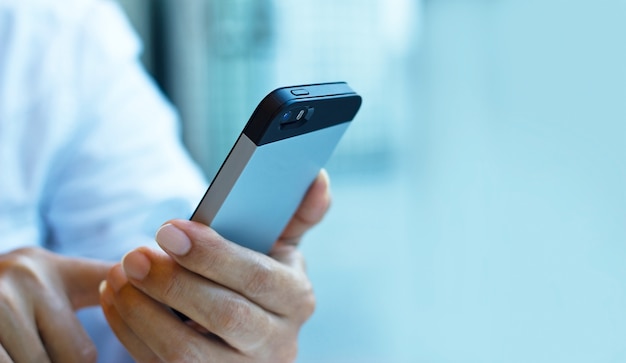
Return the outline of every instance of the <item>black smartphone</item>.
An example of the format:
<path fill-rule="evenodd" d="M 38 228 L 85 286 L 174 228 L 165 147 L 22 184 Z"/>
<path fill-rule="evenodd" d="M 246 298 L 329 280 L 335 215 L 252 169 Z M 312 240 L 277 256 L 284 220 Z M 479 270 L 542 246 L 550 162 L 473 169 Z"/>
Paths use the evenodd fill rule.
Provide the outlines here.
<path fill-rule="evenodd" d="M 327 161 L 359 109 L 362 101 L 361 97 L 344 82 L 335 82 L 278 88 L 269 94 L 259 103 L 190 219 L 210 226 L 228 240 L 262 253 L 268 253 L 295 212 L 309 187 Z"/>

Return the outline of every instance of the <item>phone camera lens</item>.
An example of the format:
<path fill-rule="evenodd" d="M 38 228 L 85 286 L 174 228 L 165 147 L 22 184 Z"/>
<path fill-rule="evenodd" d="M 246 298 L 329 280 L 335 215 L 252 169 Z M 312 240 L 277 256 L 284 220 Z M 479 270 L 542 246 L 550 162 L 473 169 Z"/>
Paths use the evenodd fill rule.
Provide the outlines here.
<path fill-rule="evenodd" d="M 284 112 L 281 118 L 282 122 L 286 122 L 290 120 L 292 113 L 292 111 L 288 111 Z"/>

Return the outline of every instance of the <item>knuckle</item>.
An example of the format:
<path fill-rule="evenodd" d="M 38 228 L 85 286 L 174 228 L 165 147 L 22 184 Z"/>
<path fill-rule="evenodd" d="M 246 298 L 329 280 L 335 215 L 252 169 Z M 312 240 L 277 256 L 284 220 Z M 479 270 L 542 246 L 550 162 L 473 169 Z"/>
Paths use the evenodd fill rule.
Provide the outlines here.
<path fill-rule="evenodd" d="M 96 348 L 94 344 L 90 342 L 89 343 L 84 345 L 79 353 L 79 356 L 80 362 L 90 363 L 94 363 L 97 362 L 98 353 Z"/>
<path fill-rule="evenodd" d="M 183 297 L 184 288 L 183 286 L 184 284 L 178 276 L 174 274 L 166 282 L 163 291 L 163 299 L 167 302 L 173 302 L 177 301 Z"/>
<path fill-rule="evenodd" d="M 223 237 L 218 234 L 213 229 L 207 234 L 206 232 L 194 237 L 200 243 L 195 243 L 192 248 L 194 252 L 187 256 L 195 256 L 194 259 L 203 261 L 203 266 L 206 266 L 207 270 L 210 271 L 210 266 L 220 266 L 224 264 L 224 256 L 232 253 L 229 243 Z"/>
<path fill-rule="evenodd" d="M 316 299 L 314 291 L 311 283 L 307 279 L 307 283 L 303 283 L 303 290 L 300 297 L 299 308 L 299 314 L 303 320 L 306 320 L 312 316 L 315 310 L 316 306 Z"/>
<path fill-rule="evenodd" d="M 266 295 L 272 292 L 273 288 L 275 271 L 267 261 L 258 259 L 252 267 L 251 271 L 247 277 L 244 287 L 246 294 L 252 297 L 258 297 Z"/>
<path fill-rule="evenodd" d="M 165 362 L 172 363 L 184 363 L 190 361 L 190 356 L 185 349 L 170 349 L 163 353 L 163 358 Z M 152 361 L 155 363 L 161 363 L 162 361 L 156 358 Z"/>
<path fill-rule="evenodd" d="M 227 297 L 222 303 L 219 309 L 216 309 L 214 317 L 215 321 L 214 322 L 218 329 L 226 336 L 232 337 L 240 335 L 246 327 L 247 323 L 250 319 L 252 314 L 251 307 L 244 301 L 240 298 L 234 297 Z"/>
<path fill-rule="evenodd" d="M 36 249 L 28 248 L 18 250 L 14 251 L 9 254 L 4 256 L 0 261 L 0 278 L 5 283 L 9 284 L 9 281 L 18 281 L 20 285 L 31 286 L 29 287 L 38 288 L 44 285 L 42 278 L 38 272 L 37 264 L 36 261 L 38 252 Z"/>
<path fill-rule="evenodd" d="M 7 288 L 5 283 L 0 283 L 0 291 L 2 291 L 2 294 L 0 294 L 0 311 L 4 312 L 5 314 L 8 313 L 12 314 L 18 310 L 20 305 L 16 298 L 15 294 L 11 293 L 12 289 L 8 287 Z"/>

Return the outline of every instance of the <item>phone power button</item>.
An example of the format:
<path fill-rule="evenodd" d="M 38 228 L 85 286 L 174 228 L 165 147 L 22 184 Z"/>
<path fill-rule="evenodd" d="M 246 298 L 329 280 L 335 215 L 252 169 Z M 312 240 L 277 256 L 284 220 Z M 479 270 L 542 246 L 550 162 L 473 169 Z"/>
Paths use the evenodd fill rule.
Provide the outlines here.
<path fill-rule="evenodd" d="M 305 89 L 295 89 L 290 92 L 295 96 L 304 96 L 309 95 L 309 91 Z"/>

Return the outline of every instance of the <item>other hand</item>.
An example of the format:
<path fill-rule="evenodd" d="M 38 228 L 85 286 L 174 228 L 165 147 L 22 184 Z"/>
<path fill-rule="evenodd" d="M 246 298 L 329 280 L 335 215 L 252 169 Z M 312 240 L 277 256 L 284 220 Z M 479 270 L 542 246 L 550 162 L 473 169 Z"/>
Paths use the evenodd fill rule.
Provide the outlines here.
<path fill-rule="evenodd" d="M 95 362 L 97 353 L 93 344 L 75 315 L 75 311 L 83 307 L 99 304 L 98 284 L 105 277 L 112 264 L 98 261 L 65 257 L 39 248 L 23 248 L 0 256 L 0 362 Z"/>

